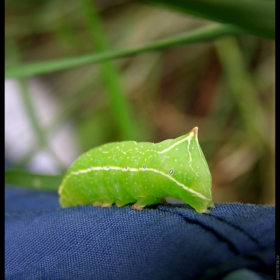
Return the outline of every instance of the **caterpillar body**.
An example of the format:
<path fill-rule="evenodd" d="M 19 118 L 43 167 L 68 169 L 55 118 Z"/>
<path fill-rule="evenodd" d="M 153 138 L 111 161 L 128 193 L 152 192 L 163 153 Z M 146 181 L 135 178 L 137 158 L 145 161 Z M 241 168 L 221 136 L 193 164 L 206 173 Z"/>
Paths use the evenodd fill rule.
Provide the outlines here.
<path fill-rule="evenodd" d="M 109 143 L 92 149 L 78 158 L 67 171 L 59 188 L 59 200 L 62 207 L 66 207 L 90 204 L 97 206 L 109 207 L 114 203 L 118 206 L 122 206 L 134 202 L 133 209 L 141 210 L 146 206 L 159 203 L 167 196 L 182 200 L 191 206 L 198 212 L 208 212 L 208 207 L 213 207 L 211 188 L 212 184 L 211 175 L 205 158 L 199 144 L 197 134 L 199 128 L 195 127 L 187 134 L 175 139 L 171 139 L 158 143 L 139 142 L 129 141 L 114 143 Z"/>

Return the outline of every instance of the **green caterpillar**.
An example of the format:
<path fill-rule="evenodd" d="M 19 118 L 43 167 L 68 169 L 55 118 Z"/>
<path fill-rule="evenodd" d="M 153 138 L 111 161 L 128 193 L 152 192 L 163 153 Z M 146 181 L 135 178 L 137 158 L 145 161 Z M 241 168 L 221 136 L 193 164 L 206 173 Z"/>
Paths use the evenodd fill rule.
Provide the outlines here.
<path fill-rule="evenodd" d="M 156 204 L 162 202 L 165 197 L 170 196 L 177 199 L 180 199 L 192 206 L 197 212 L 208 212 L 208 207 L 214 207 L 212 200 L 211 187 L 212 183 L 211 175 L 205 158 L 199 144 L 197 134 L 199 128 L 195 127 L 187 134 L 175 139 L 171 139 L 155 144 L 154 143 L 129 141 L 107 144 L 94 148 L 82 155 L 74 162 L 65 175 L 58 192 L 60 196 L 59 200 L 62 207 L 67 207 L 81 205 L 92 204 L 95 206 L 110 207 L 114 202 L 117 206 L 122 206 L 130 203 L 134 203 L 132 209 L 142 210 L 146 206 Z"/>

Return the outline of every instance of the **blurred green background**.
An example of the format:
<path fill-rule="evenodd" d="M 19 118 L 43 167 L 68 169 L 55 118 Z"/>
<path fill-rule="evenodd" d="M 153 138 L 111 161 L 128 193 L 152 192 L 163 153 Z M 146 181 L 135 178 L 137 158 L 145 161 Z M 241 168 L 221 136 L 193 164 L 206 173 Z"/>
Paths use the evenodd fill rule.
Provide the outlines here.
<path fill-rule="evenodd" d="M 275 1 L 246 1 L 256 4 L 256 9 L 251 9 L 249 15 L 244 12 L 243 1 L 234 1 L 240 6 L 225 18 L 222 1 L 214 1 L 218 6 L 204 10 L 199 5 L 189 10 L 176 7 L 181 1 L 155 1 L 165 5 L 144 1 L 109 1 L 23 0 L 5 0 L 5 48 L 6 77 L 19 80 L 25 99 L 25 106 L 37 138 L 38 147 L 48 148 L 47 134 L 70 120 L 74 125 L 74 133 L 80 153 L 106 142 L 127 140 L 148 141 L 156 142 L 186 134 L 195 126 L 199 126 L 199 141 L 209 165 L 213 179 L 213 202 L 237 202 L 275 205 L 275 195 L 275 42 L 262 19 L 274 20 L 266 16 L 272 9 L 258 8 L 258 4 L 271 3 Z M 32 75 L 47 85 L 52 95 L 59 100 L 59 109 L 49 127 L 43 127 L 36 116 L 36 108 L 32 107 L 32 94 L 28 94 L 26 82 Z M 173 37 L 218 25 L 215 21 L 226 23 L 228 17 L 230 23 L 228 36 L 217 36 L 209 39 L 205 34 L 199 35 L 198 42 L 176 44 Z M 167 39 L 167 43 L 157 51 L 141 50 L 140 46 L 152 45 L 161 40 Z M 95 63 L 92 54 L 105 53 L 117 58 Z M 21 168 L 29 160 L 28 156 L 13 165 Z M 243 29 L 234 29 L 239 21 Z M 69 167 L 61 164 L 61 173 Z M 138 54 L 132 55 L 127 51 L 132 49 Z M 74 64 L 72 58 L 78 58 Z M 49 150 L 55 159 L 55 154 Z"/>

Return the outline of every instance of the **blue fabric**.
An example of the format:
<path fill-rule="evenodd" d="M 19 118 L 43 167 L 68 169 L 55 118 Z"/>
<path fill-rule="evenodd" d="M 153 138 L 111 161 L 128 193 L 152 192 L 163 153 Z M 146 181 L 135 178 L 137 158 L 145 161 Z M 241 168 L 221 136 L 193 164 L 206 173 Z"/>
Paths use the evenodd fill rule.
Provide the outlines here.
<path fill-rule="evenodd" d="M 220 279 L 236 271 L 244 269 L 263 279 L 275 279 L 275 208 L 271 206 L 246 205 L 237 203 L 229 204 L 216 204 L 216 208 L 212 209 L 210 214 L 199 214 L 186 205 L 158 205 L 147 208 L 141 211 L 131 210 L 130 206 L 106 208 L 95 208 L 90 205 L 63 209 L 59 207 L 57 194 L 44 192 L 26 190 L 12 187 L 6 187 L 5 202 L 5 279 L 112 279 L 117 280 L 136 279 Z"/>

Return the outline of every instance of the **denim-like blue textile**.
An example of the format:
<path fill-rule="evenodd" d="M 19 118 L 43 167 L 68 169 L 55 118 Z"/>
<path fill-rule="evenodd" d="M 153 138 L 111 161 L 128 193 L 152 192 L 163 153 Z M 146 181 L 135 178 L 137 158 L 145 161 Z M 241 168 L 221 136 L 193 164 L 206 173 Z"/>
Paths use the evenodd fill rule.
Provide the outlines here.
<path fill-rule="evenodd" d="M 105 279 L 121 280 L 154 279 L 222 279 L 232 279 L 241 273 L 251 275 L 251 279 L 275 279 L 275 208 L 271 206 L 246 205 L 238 203 L 226 204 L 216 204 L 216 208 L 211 210 L 210 214 L 199 214 L 187 205 L 158 205 L 146 208 L 141 211 L 131 210 L 131 206 L 104 208 L 88 206 L 84 206 L 61 209 L 58 203 L 58 197 L 56 193 L 33 191 L 11 187 L 6 187 L 5 212 L 5 279 Z"/>

